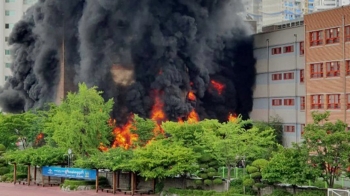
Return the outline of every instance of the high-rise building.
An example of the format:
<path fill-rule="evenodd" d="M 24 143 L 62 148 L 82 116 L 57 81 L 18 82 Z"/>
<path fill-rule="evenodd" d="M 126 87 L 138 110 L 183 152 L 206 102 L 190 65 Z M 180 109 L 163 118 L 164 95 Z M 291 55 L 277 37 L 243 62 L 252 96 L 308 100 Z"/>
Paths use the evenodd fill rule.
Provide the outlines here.
<path fill-rule="evenodd" d="M 9 36 L 16 22 L 20 20 L 27 9 L 39 0 L 0 0 L 0 26 L 1 24 L 0 31 L 0 86 L 4 85 L 6 80 L 11 74 L 10 68 L 12 64 L 11 63 L 11 49 L 8 44 Z"/>

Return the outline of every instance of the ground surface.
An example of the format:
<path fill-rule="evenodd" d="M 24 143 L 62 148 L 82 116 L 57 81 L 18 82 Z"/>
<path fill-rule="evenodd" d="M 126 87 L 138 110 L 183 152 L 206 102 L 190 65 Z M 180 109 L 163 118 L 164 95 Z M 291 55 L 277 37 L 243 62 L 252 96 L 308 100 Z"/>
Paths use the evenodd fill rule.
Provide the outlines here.
<path fill-rule="evenodd" d="M 17 184 L 15 185 L 12 183 L 0 183 L 0 196 L 67 196 L 65 195 L 72 196 L 79 196 L 83 195 L 88 196 L 93 196 L 97 195 L 102 196 L 111 196 L 115 195 L 111 193 L 107 193 L 99 191 L 97 194 L 95 190 L 87 191 L 81 191 L 67 192 L 61 191 L 59 187 L 42 187 L 34 185 L 26 186 L 28 185 L 21 185 Z M 122 193 L 116 193 L 118 194 L 114 194 L 117 196 L 125 195 Z"/>

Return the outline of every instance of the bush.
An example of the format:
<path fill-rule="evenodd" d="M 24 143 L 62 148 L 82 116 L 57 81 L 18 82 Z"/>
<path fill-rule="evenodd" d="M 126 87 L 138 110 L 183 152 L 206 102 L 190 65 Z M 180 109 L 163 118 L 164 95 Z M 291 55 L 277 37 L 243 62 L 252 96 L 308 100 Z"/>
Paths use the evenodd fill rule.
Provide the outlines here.
<path fill-rule="evenodd" d="M 212 183 L 212 181 L 208 179 L 206 179 L 205 181 L 204 179 L 204 184 L 207 185 L 211 185 Z"/>
<path fill-rule="evenodd" d="M 253 186 L 255 183 L 254 179 L 246 179 L 243 181 L 243 185 L 246 186 Z"/>
<path fill-rule="evenodd" d="M 319 196 L 326 195 L 326 192 L 319 190 L 306 190 L 308 191 L 303 191 L 296 194 L 296 196 Z"/>
<path fill-rule="evenodd" d="M 254 173 L 259 171 L 258 168 L 251 166 L 247 166 L 246 168 L 248 173 L 251 173 L 249 174 Z"/>
<path fill-rule="evenodd" d="M 8 179 L 7 178 L 6 176 L 1 176 L 1 177 L 0 181 L 3 182 L 4 182 Z"/>
<path fill-rule="evenodd" d="M 207 174 L 209 178 L 213 178 L 212 177 L 217 175 L 217 173 L 215 172 L 210 172 Z"/>
<path fill-rule="evenodd" d="M 7 167 L 0 167 L 0 175 L 3 175 L 9 172 L 9 168 Z"/>
<path fill-rule="evenodd" d="M 267 195 L 269 196 L 289 196 L 293 195 L 285 190 L 280 189 L 276 189 L 274 190 L 273 190 L 272 194 Z"/>
<path fill-rule="evenodd" d="M 202 183 L 202 180 L 198 180 L 200 179 L 196 180 L 193 182 L 197 185 L 202 185 L 203 181 Z"/>
<path fill-rule="evenodd" d="M 208 177 L 209 176 L 205 173 L 202 173 L 198 176 L 201 177 L 203 179 L 207 179 Z"/>
<path fill-rule="evenodd" d="M 6 151 L 6 147 L 2 144 L 0 144 L 0 152 L 2 152 Z"/>
<path fill-rule="evenodd" d="M 217 178 L 213 180 L 213 184 L 217 184 L 218 185 L 223 184 L 223 182 L 221 178 Z"/>

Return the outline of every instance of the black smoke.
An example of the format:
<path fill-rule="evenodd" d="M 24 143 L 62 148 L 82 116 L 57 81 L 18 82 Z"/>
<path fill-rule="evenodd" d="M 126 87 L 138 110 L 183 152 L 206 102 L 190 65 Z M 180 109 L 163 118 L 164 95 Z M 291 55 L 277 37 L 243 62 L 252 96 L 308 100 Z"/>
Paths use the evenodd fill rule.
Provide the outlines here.
<path fill-rule="evenodd" d="M 243 10 L 240 0 L 41 0 L 30 8 L 22 20 L 16 24 L 10 37 L 10 43 L 14 51 L 12 68 L 13 75 L 0 91 L 0 104 L 5 112 L 20 112 L 39 107 L 56 100 L 60 78 L 64 78 L 65 91 L 75 91 L 78 82 L 84 82 L 90 86 L 97 86 L 104 91 L 104 98 L 114 98 L 115 102 L 113 116 L 119 120 L 125 120 L 129 113 L 136 113 L 143 117 L 149 117 L 156 95 L 164 102 L 164 111 L 170 121 L 185 118 L 194 108 L 202 118 L 216 118 L 222 121 L 226 120 L 229 113 L 241 114 L 247 119 L 252 108 L 252 89 L 255 83 L 255 60 L 253 56 L 253 40 L 249 32 L 249 28 L 237 14 Z M 213 80 L 226 86 L 220 94 L 212 85 Z M 116 82 L 116 78 L 125 77 L 127 71 L 132 73 L 125 83 Z M 192 90 L 197 97 L 196 101 L 188 100 L 187 95 Z M 64 75 L 60 68 L 61 63 L 65 64 Z M 113 67 L 121 71 L 112 73 Z"/>

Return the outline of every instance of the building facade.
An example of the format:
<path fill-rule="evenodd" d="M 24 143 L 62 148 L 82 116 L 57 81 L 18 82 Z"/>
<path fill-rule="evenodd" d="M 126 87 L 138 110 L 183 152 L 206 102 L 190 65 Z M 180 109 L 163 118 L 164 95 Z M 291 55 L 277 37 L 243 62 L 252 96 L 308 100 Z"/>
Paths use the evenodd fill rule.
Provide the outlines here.
<path fill-rule="evenodd" d="M 10 69 L 12 60 L 11 57 L 11 50 L 8 43 L 9 36 L 16 22 L 20 20 L 27 9 L 39 0 L 1 0 L 0 3 L 0 26 L 1 24 L 0 33 L 0 86 L 4 85 L 7 78 L 12 74 Z"/>
<path fill-rule="evenodd" d="M 312 120 L 311 112 L 316 111 L 331 111 L 330 120 L 334 122 L 338 119 L 350 124 L 350 5 L 338 8 L 310 14 L 305 16 L 305 52 L 306 56 L 305 61 L 306 68 L 305 69 L 306 99 L 306 122 L 311 124 Z"/>
<path fill-rule="evenodd" d="M 301 22 L 299 26 L 269 32 L 261 33 L 255 35 L 255 46 L 254 53 L 257 60 L 256 69 L 257 69 L 256 84 L 254 95 L 254 108 L 250 115 L 253 120 L 264 121 L 269 121 L 273 117 L 280 117 L 283 123 L 284 135 L 284 146 L 290 146 L 294 142 L 299 142 L 301 139 L 301 135 L 305 121 L 305 101 L 304 68 L 304 27 Z"/>

